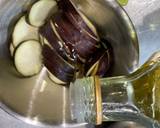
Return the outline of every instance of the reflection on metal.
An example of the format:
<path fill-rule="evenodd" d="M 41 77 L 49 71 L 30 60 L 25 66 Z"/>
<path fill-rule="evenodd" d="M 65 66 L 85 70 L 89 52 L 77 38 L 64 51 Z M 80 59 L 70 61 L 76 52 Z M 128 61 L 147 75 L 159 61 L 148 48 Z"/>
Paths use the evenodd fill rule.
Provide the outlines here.
<path fill-rule="evenodd" d="M 101 38 L 108 40 L 111 44 L 113 48 L 114 55 L 114 59 L 115 63 L 111 71 L 113 73 L 110 75 L 121 75 L 128 74 L 128 72 L 132 72 L 137 65 L 138 65 L 139 53 L 139 49 L 137 36 L 134 28 L 128 16 L 122 8 L 113 0 L 108 1 L 100 0 L 72 0 L 72 1 L 79 10 L 84 13 L 84 14 L 94 25 L 96 27 L 99 34 Z"/>
<path fill-rule="evenodd" d="M 31 116 L 33 112 L 34 108 L 33 109 L 34 105 L 34 104 L 39 93 L 39 91 L 40 93 L 42 89 L 40 89 L 44 86 L 47 86 L 43 84 L 47 82 L 44 80 L 44 79 L 47 73 L 47 70 L 44 66 L 40 73 L 38 77 L 34 86 L 33 87 L 31 95 L 29 102 L 28 110 L 27 114 L 27 118 L 31 118 L 33 116 Z M 32 120 L 38 121 L 38 117 L 36 117 Z M 44 92 L 44 89 L 43 90 Z"/>
<path fill-rule="evenodd" d="M 43 79 L 42 85 L 39 92 L 43 93 L 47 85 L 47 82 L 44 80 Z"/>
<path fill-rule="evenodd" d="M 62 111 L 63 119 L 62 124 L 65 125 L 67 123 L 66 118 L 67 115 L 66 115 L 67 101 L 69 102 L 67 99 L 67 91 L 66 87 L 63 87 L 63 93 L 62 91 L 63 95 L 62 99 L 63 97 L 62 102 L 63 100 L 62 107 Z"/>
<path fill-rule="evenodd" d="M 129 0 L 128 4 L 125 7 L 125 9 L 128 13 L 131 19 L 135 25 L 137 32 L 139 40 L 140 50 L 140 64 L 143 64 L 150 56 L 152 54 L 156 51 L 160 50 L 160 35 L 159 37 L 160 29 L 160 1 L 158 0 L 146 0 L 142 1 L 136 0 Z"/>

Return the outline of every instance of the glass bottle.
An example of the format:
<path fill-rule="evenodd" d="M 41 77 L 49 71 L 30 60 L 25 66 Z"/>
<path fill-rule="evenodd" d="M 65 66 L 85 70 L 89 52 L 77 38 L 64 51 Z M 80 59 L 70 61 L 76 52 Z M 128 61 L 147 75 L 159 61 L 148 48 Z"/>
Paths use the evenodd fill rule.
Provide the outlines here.
<path fill-rule="evenodd" d="M 160 127 L 159 123 L 160 119 L 160 52 L 156 52 L 150 59 L 135 72 L 127 76 L 121 76 L 109 78 L 100 78 L 97 76 L 90 77 L 77 80 L 72 84 L 70 88 L 71 104 L 72 117 L 76 122 L 80 123 L 84 122 L 96 124 L 100 124 L 104 121 L 133 121 L 141 124 L 149 128 L 154 127 L 152 128 Z"/>

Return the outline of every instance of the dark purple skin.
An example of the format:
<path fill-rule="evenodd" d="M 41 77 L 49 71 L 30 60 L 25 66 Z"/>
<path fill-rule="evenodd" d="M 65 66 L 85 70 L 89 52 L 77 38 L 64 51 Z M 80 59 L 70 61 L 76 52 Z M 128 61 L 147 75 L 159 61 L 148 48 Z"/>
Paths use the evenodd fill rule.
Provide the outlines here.
<path fill-rule="evenodd" d="M 52 47 L 53 48 L 57 51 L 56 52 L 66 60 L 68 60 L 68 57 L 66 56 L 70 56 L 69 52 L 68 54 L 63 44 L 62 46 L 57 42 L 60 41 L 56 35 L 55 34 L 51 26 L 51 23 L 50 22 L 46 22 L 48 23 L 46 24 L 42 27 L 39 29 L 39 33 L 49 42 Z"/>
<path fill-rule="evenodd" d="M 68 19 L 61 13 L 60 13 L 55 16 L 54 17 L 52 20 L 54 23 L 57 31 L 61 37 L 62 39 L 65 43 L 70 49 L 72 51 L 76 52 L 79 56 L 85 60 L 89 58 L 98 48 L 98 42 L 89 36 L 85 33 L 81 33 L 76 27 L 72 25 Z"/>
<path fill-rule="evenodd" d="M 69 21 L 73 24 L 72 25 L 76 27 L 80 32 L 85 33 L 83 34 L 89 33 L 88 36 L 89 34 L 92 35 L 92 39 L 94 37 L 96 39 L 98 38 L 97 35 L 96 36 L 84 21 L 83 19 L 77 11 L 70 1 L 71 0 L 59 0 L 58 3 L 59 10 L 60 8 L 64 13 Z"/>
<path fill-rule="evenodd" d="M 105 52 L 100 58 L 100 60 L 98 68 L 96 75 L 100 76 L 101 77 L 105 77 L 106 76 L 108 69 L 109 71 L 111 58 L 109 51 L 105 51 Z"/>
<path fill-rule="evenodd" d="M 59 34 L 62 39 L 72 52 L 73 46 L 74 44 L 75 46 L 75 42 L 79 39 L 79 34 L 80 34 L 78 30 L 66 19 L 62 13 L 57 13 L 52 19 L 53 22 L 55 26 L 56 30 Z"/>
<path fill-rule="evenodd" d="M 98 51 L 93 54 L 92 55 L 87 61 L 86 64 L 86 70 L 85 68 L 86 71 L 94 64 L 98 61 L 103 54 L 104 54 L 105 50 L 102 46 L 101 48 L 97 50 Z"/>
<path fill-rule="evenodd" d="M 104 77 L 107 73 L 108 70 L 110 66 L 111 60 L 111 55 L 110 57 L 111 52 L 110 51 L 112 50 L 108 49 L 107 50 L 103 48 L 100 49 L 94 54 L 93 55 L 87 62 L 85 66 L 85 70 L 86 74 L 87 72 L 92 66 L 93 65 L 98 61 L 99 61 L 98 69 L 96 73 L 96 75 L 101 76 L 99 77 Z"/>
<path fill-rule="evenodd" d="M 44 44 L 42 54 L 43 56 L 43 60 L 44 64 L 49 71 L 55 76 L 64 82 L 68 83 L 72 81 L 73 81 L 75 74 L 75 69 L 69 65 L 66 61 L 57 54 L 56 51 L 55 51 L 48 46 L 46 44 L 45 46 Z"/>
<path fill-rule="evenodd" d="M 96 47 L 94 46 L 96 45 L 94 45 L 88 41 L 86 40 L 81 39 L 75 46 L 74 48 L 78 55 L 82 58 L 86 60 L 90 58 L 94 52 L 96 52 L 98 48 Z"/>
<path fill-rule="evenodd" d="M 79 70 L 80 74 L 85 75 L 92 65 L 99 61 L 98 70 L 97 69 L 96 75 L 102 77 L 106 76 L 111 64 L 111 49 L 106 46 L 106 48 L 101 46 L 101 42 L 98 42 L 98 38 L 87 25 L 83 20 L 83 19 L 74 7 L 70 1 L 71 0 L 58 0 L 58 4 L 60 11 L 52 17 L 51 18 L 49 22 L 45 25 L 40 29 L 40 33 L 43 37 L 47 39 L 50 44 L 51 44 L 52 48 L 46 45 L 43 46 L 43 53 L 42 51 L 43 56 L 44 64 L 51 73 L 58 78 L 64 82 L 68 83 L 74 80 L 75 76 L 76 77 L 75 73 Z M 61 39 L 59 39 L 52 28 L 50 21 L 51 23 L 52 22 L 55 27 L 55 28 Z M 67 60 L 67 56 L 70 56 L 73 60 L 74 66 L 73 68 L 70 64 L 71 62 Z M 63 46 L 61 49 L 61 45 L 57 42 L 61 40 L 63 40 Z M 104 43 L 108 45 L 108 42 Z"/>

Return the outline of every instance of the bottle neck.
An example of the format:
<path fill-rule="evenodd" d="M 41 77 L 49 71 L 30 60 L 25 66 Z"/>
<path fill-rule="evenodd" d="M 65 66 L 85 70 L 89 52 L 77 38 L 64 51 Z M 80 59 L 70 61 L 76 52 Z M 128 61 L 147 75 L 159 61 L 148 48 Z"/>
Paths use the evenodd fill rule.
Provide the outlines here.
<path fill-rule="evenodd" d="M 142 124 L 143 125 L 147 126 L 147 127 L 155 125 L 155 126 L 159 126 L 159 124 L 154 120 L 158 120 L 160 121 L 160 86 L 160 65 L 159 61 L 153 62 L 155 61 L 150 61 L 146 63 L 143 66 L 135 72 L 128 76 L 122 76 L 118 77 L 108 78 L 99 79 L 102 92 L 103 116 L 103 121 L 135 121 Z"/>
<path fill-rule="evenodd" d="M 117 77 L 115 81 L 113 77 L 113 79 L 108 81 L 108 78 L 107 81 L 109 82 L 103 82 L 103 80 L 101 80 L 102 100 L 103 116 L 103 121 L 136 121 L 140 114 L 140 110 L 138 108 L 134 103 L 134 89 L 131 82 L 129 81 L 124 77 L 119 77 L 118 79 Z"/>
<path fill-rule="evenodd" d="M 79 123 L 86 122 L 90 123 L 99 124 L 103 121 L 134 121 L 140 123 L 145 126 L 150 127 L 160 127 L 158 121 L 160 121 L 160 53 L 156 53 L 153 57 L 140 68 L 135 72 L 127 76 L 123 76 L 108 78 L 90 77 L 76 80 L 70 87 L 71 99 L 71 109 L 73 118 Z M 99 117 L 103 115 L 103 117 Z"/>
<path fill-rule="evenodd" d="M 103 117 L 103 121 L 122 121 L 126 120 L 125 118 L 127 117 L 128 122 L 129 120 L 133 120 L 132 117 L 129 116 L 132 114 L 136 114 L 140 112 L 139 111 L 138 109 L 134 104 L 134 90 L 132 86 L 132 84 L 126 77 L 122 76 L 120 77 L 112 78 L 100 79 L 101 92 L 102 96 L 102 105 Z M 126 115 L 123 114 L 126 113 Z M 131 118 L 131 119 L 128 118 L 130 117 Z M 95 78 L 96 80 L 96 77 Z"/>

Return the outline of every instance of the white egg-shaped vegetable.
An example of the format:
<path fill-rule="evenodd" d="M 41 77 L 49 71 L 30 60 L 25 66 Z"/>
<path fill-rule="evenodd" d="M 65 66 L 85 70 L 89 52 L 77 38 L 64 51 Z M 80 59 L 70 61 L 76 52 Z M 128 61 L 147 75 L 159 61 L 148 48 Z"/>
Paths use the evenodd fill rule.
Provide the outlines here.
<path fill-rule="evenodd" d="M 28 18 L 29 18 L 29 21 L 31 25 L 38 27 L 42 26 L 45 22 L 47 18 L 56 12 L 57 12 L 58 8 L 57 6 L 57 2 L 54 0 L 40 0 L 37 2 L 31 7 Z"/>
<path fill-rule="evenodd" d="M 41 45 L 38 41 L 32 40 L 28 40 L 30 41 L 26 41 L 20 44 L 17 48 L 14 55 L 14 61 L 17 71 L 22 75 L 26 77 L 35 75 L 40 72 L 40 71 L 42 67 L 42 57 L 41 52 L 42 54 L 42 49 Z"/>
<path fill-rule="evenodd" d="M 26 17 L 24 16 L 20 18 L 16 24 L 13 31 L 12 36 L 12 42 L 14 47 L 16 47 L 22 42 L 28 40 L 39 40 L 38 32 L 38 28 L 36 27 L 34 27 L 30 25 L 26 22 Z"/>

